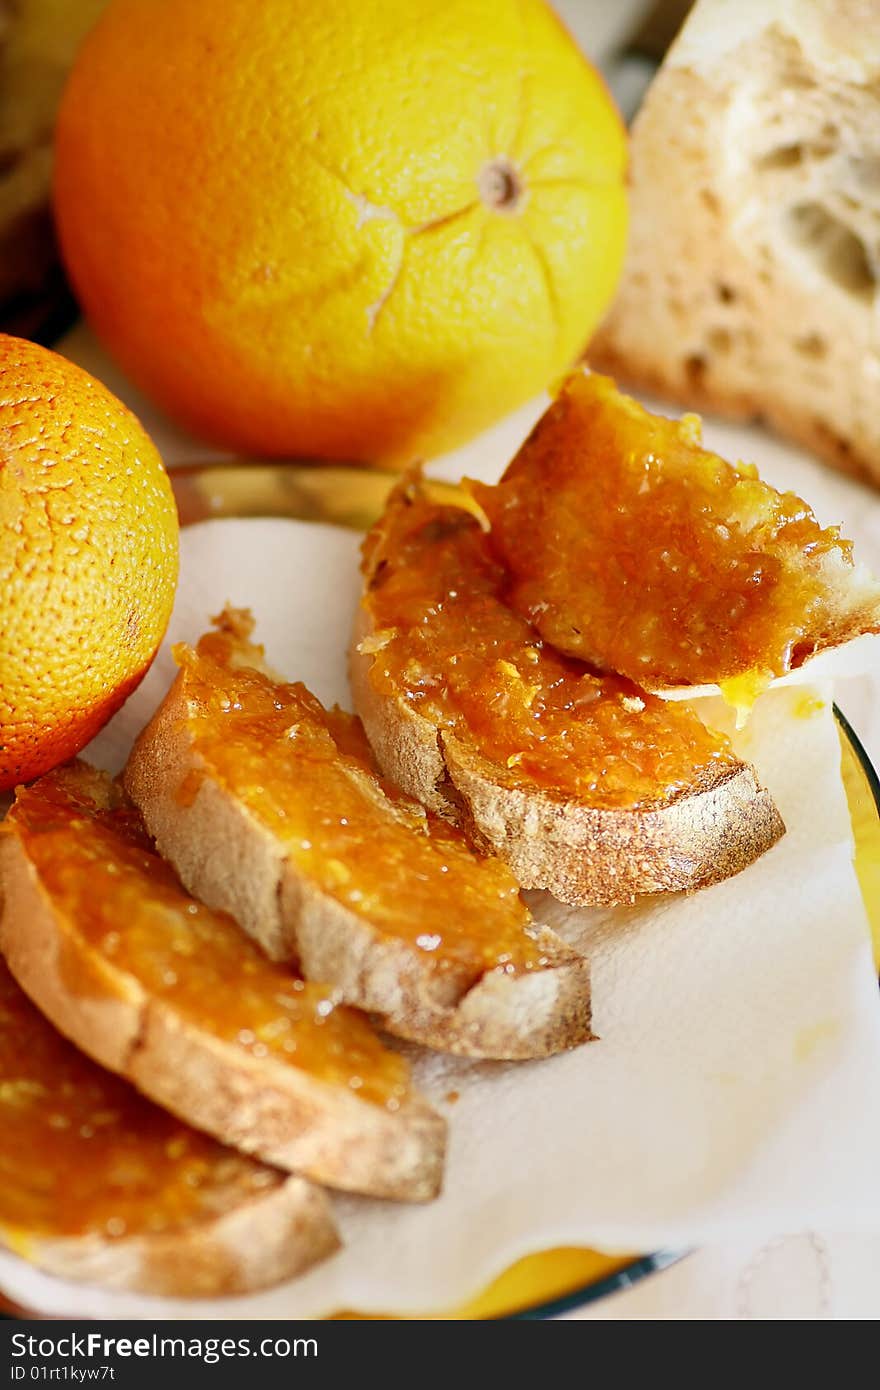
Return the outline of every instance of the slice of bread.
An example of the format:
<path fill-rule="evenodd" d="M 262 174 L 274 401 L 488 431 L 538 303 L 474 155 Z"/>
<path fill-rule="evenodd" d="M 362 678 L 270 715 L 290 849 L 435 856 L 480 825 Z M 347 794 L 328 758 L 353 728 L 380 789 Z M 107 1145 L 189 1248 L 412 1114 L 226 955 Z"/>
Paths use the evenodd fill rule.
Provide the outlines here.
<path fill-rule="evenodd" d="M 432 502 L 412 477 L 398 487 L 365 545 L 365 592 L 351 649 L 351 678 L 355 701 L 379 763 L 404 789 L 437 813 L 457 820 L 475 844 L 504 858 L 523 887 L 547 889 L 567 904 L 612 904 L 632 901 L 637 895 L 700 888 L 736 873 L 772 846 L 785 830 L 774 803 L 752 769 L 735 757 L 726 739 L 707 730 L 690 708 L 667 704 L 618 677 L 600 677 L 545 647 L 535 630 L 502 602 L 507 577 L 492 555 L 481 524 L 469 511 Z"/>
<path fill-rule="evenodd" d="M 473 853 L 460 833 L 379 779 L 359 723 L 339 710 L 327 711 L 300 685 L 287 685 L 262 668 L 262 651 L 249 643 L 245 615 L 228 612 L 194 650 L 177 649 L 183 668 L 168 696 L 134 746 L 124 780 L 161 852 L 173 862 L 185 884 L 203 900 L 232 914 L 271 956 L 295 960 L 306 978 L 329 981 L 346 1001 L 379 1016 L 389 1031 L 437 1049 L 478 1057 L 517 1059 L 544 1056 L 590 1039 L 589 964 L 550 931 L 534 924 L 506 867 Z"/>
<path fill-rule="evenodd" d="M 630 245 L 622 285 L 608 318 L 589 349 L 589 361 L 629 383 L 692 406 L 743 418 L 758 417 L 846 471 L 880 484 L 880 422 L 876 409 L 880 346 L 876 330 L 880 261 L 880 8 L 857 0 L 768 0 L 762 4 L 699 0 L 646 97 L 632 133 Z"/>
<path fill-rule="evenodd" d="M 835 527 L 821 528 L 808 504 L 794 493 L 781 493 L 759 478 L 753 465 L 729 463 L 703 446 L 698 416 L 674 420 L 647 411 L 600 374 L 583 369 L 572 374 L 496 486 L 472 483 L 473 496 L 488 517 L 490 546 L 510 575 L 504 596 L 553 646 L 602 670 L 623 674 L 650 690 L 732 684 L 731 703 L 744 703 L 742 689 L 757 691 L 822 652 L 880 629 L 880 586 Z"/>
<path fill-rule="evenodd" d="M 0 872 L 4 901 L 0 927 L 0 945 L 18 982 L 49 1019 L 91 1057 L 134 1083 L 143 1093 L 185 1120 L 249 1154 L 332 1186 L 388 1198 L 425 1200 L 437 1195 L 442 1175 L 446 1124 L 412 1087 L 406 1061 L 382 1045 L 365 1018 L 340 1006 L 334 991 L 296 979 L 289 968 L 268 962 L 231 919 L 192 900 L 153 848 L 134 809 L 108 777 L 79 761 L 49 774 L 28 788 L 20 788 L 0 836 Z"/>
<path fill-rule="evenodd" d="M 245 1293 L 291 1278 L 339 1247 L 325 1193 L 302 1178 L 288 1176 L 230 1151 L 177 1121 L 79 1053 L 32 1006 L 0 959 L 0 1244 L 53 1275 L 110 1288 L 184 1297 L 209 1297 Z"/>

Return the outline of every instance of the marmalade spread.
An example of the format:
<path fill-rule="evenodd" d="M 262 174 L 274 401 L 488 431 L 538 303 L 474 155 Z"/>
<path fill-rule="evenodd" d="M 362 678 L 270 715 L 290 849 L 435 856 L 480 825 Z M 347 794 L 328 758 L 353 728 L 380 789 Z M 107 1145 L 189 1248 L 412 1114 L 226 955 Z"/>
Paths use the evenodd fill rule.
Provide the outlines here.
<path fill-rule="evenodd" d="M 106 776 L 79 762 L 50 774 L 18 792 L 5 833 L 16 833 L 63 923 L 59 963 L 68 990 L 89 993 L 82 946 L 136 979 L 151 997 L 169 1004 L 182 1019 L 258 1058 L 270 1058 L 305 1071 L 326 1082 L 355 1090 L 359 1098 L 395 1109 L 408 1091 L 408 1067 L 402 1058 L 383 1047 L 364 1017 L 338 1004 L 324 987 L 298 979 L 288 967 L 268 961 L 228 915 L 208 908 L 187 894 L 170 866 L 155 851 L 137 811 Z"/>
<path fill-rule="evenodd" d="M 499 965 L 514 973 L 543 966 L 546 960 L 527 930 L 532 922 L 511 872 L 498 860 L 479 857 L 468 846 L 460 832 L 403 795 L 376 773 L 360 721 L 337 709 L 327 711 L 301 683 L 286 684 L 247 662 L 259 661 L 259 650 L 249 646 L 227 620 L 226 626 L 201 638 L 196 651 L 184 646 L 174 652 L 183 669 L 189 731 L 194 749 L 213 776 L 281 840 L 293 865 L 318 888 L 385 935 L 407 942 L 438 970 L 453 968 L 470 982 Z"/>
<path fill-rule="evenodd" d="M 729 464 L 701 446 L 699 420 L 692 416 L 676 421 L 653 415 L 616 390 L 610 379 L 583 371 L 573 374 L 495 488 L 472 483 L 473 494 L 490 519 L 492 549 L 511 575 L 505 598 L 557 648 L 600 669 L 622 673 L 652 687 L 724 682 L 749 673 L 753 693 L 811 653 L 835 621 L 835 589 L 852 569 L 851 543 L 840 538 L 837 527 L 821 529 L 808 505 L 792 492 L 780 493 L 760 480 L 753 466 Z"/>
<path fill-rule="evenodd" d="M 424 496 L 417 478 L 399 485 L 383 517 L 365 541 L 366 606 L 376 628 L 360 649 L 374 655 L 370 677 L 378 692 L 400 698 L 439 729 L 449 731 L 493 764 L 493 777 L 502 785 L 527 790 L 541 789 L 600 808 L 629 808 L 659 805 L 738 764 L 725 737 L 709 730 L 685 705 L 664 703 L 623 677 L 598 675 L 546 645 L 533 627 L 503 603 L 506 578 L 478 521 L 467 510 L 438 505 Z"/>
<path fill-rule="evenodd" d="M 193 1130 L 139 1095 L 133 1088 L 88 1060 L 47 1023 L 25 996 L 0 959 L 0 1229 L 9 1244 L 25 1253 L 29 1236 L 76 1236 L 93 1233 L 106 1238 L 168 1232 L 223 1211 L 235 1202 L 279 1185 L 283 1176 L 229 1150 Z"/>

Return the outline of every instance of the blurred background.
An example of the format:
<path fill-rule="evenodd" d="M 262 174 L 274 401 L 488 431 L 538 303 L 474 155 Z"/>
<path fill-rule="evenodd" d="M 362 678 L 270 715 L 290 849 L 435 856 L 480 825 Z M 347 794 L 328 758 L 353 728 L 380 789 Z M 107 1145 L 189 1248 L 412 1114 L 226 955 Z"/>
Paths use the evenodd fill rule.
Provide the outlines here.
<path fill-rule="evenodd" d="M 71 323 L 77 314 L 58 261 L 49 204 L 52 130 L 60 93 L 79 44 L 104 7 L 106 0 L 0 0 L 0 329 L 51 344 Z M 602 67 L 620 109 L 630 119 L 652 74 L 691 5 L 688 0 L 611 0 L 556 0 L 554 6 L 585 52 Z"/>

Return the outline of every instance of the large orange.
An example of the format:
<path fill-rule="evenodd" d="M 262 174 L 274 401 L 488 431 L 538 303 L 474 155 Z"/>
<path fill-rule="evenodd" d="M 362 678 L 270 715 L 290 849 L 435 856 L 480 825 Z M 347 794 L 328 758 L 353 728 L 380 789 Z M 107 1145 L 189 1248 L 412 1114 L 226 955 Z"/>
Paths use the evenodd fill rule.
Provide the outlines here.
<path fill-rule="evenodd" d="M 533 394 L 566 368 L 585 344 L 618 281 L 625 230 L 625 134 L 603 85 L 543 0 L 223 0 L 113 0 L 81 52 L 63 100 L 57 134 L 56 210 L 62 245 L 75 287 L 97 330 L 136 382 L 190 428 L 239 451 L 399 462 L 453 445 Z"/>
<path fill-rule="evenodd" d="M 171 611 L 177 576 L 177 517 L 169 482 L 158 454 L 134 416 L 102 385 L 67 360 L 28 341 L 0 336 L 0 790 L 34 777 L 77 753 L 116 710 L 145 673 L 162 638 Z"/>

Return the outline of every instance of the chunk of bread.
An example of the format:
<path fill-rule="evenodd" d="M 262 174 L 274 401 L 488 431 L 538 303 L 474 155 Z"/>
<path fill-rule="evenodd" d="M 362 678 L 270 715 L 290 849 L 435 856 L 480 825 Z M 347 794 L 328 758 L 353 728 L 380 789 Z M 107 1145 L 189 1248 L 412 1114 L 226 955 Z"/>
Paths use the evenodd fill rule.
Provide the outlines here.
<path fill-rule="evenodd" d="M 672 708 L 619 678 L 602 679 L 544 649 L 536 631 L 502 602 L 505 579 L 472 515 L 425 499 L 418 482 L 403 481 L 365 544 L 365 591 L 350 649 L 350 674 L 355 703 L 380 765 L 398 784 L 432 810 L 455 820 L 476 845 L 506 860 L 522 887 L 547 889 L 563 902 L 579 905 L 623 904 L 639 895 L 701 888 L 738 872 L 771 847 L 785 830 L 777 809 L 752 768 L 735 757 L 725 738 L 707 731 L 690 710 Z M 634 746 L 643 741 L 678 767 L 685 784 L 668 790 L 653 776 L 637 786 L 635 797 L 606 795 L 601 781 L 616 765 L 627 778 Z M 511 726 L 507 712 L 518 700 L 528 717 Z M 577 776 L 580 756 L 593 759 L 582 785 Z M 500 709 L 501 718 L 487 727 L 487 710 Z M 553 713 L 555 691 L 568 689 Z M 462 688 L 449 697 L 460 670 Z M 607 724 L 620 732 L 606 739 Z M 542 705 L 552 711 L 544 723 Z"/>
<path fill-rule="evenodd" d="M 381 866 L 389 834 L 398 837 L 398 878 L 381 889 L 401 912 L 407 932 L 386 929 L 368 907 L 357 911 L 301 860 L 274 827 L 224 779 L 196 744 L 194 722 L 202 705 L 198 687 L 203 646 L 189 655 L 171 691 L 135 744 L 125 772 L 125 784 L 162 853 L 173 862 L 184 883 L 203 900 L 227 911 L 274 957 L 295 960 L 306 978 L 331 982 L 347 1002 L 379 1016 L 388 1031 L 437 1049 L 475 1057 L 521 1059 L 548 1055 L 590 1040 L 589 963 L 550 931 L 532 923 L 522 903 L 515 910 L 525 927 L 512 929 L 514 947 L 530 963 L 521 969 L 492 944 L 493 913 L 517 901 L 515 882 L 499 864 L 484 866 L 446 824 L 426 822 L 423 809 L 399 800 L 360 759 L 337 747 L 331 761 L 355 789 L 354 816 Z M 435 952 L 444 935 L 422 931 L 411 857 L 426 852 L 424 837 L 440 839 L 429 887 L 433 913 L 454 932 L 466 907 L 480 925 L 480 941 L 457 937 L 465 960 Z M 287 686 L 260 673 L 286 724 L 301 728 L 304 720 L 349 721 L 341 738 L 367 746 L 355 722 L 338 712 L 327 714 L 302 687 Z M 247 708 L 240 708 L 235 740 L 243 741 L 265 777 L 272 778 L 277 758 L 298 756 L 289 736 L 261 746 L 247 731 Z M 223 621 L 228 661 L 257 673 L 260 651 L 240 641 L 240 615 L 226 614 Z M 318 814 L 337 815 L 325 790 Z M 297 779 L 294 762 L 284 772 L 291 788 Z"/>
<path fill-rule="evenodd" d="M 781 493 L 760 478 L 754 465 L 730 463 L 704 447 L 698 416 L 674 420 L 649 412 L 598 372 L 582 369 L 571 374 L 496 486 L 470 484 L 489 522 L 488 544 L 506 571 L 505 598 L 552 646 L 601 670 L 625 675 L 650 691 L 711 685 L 757 689 L 855 638 L 880 633 L 880 585 L 836 527 L 821 527 L 807 502 L 793 492 Z"/>
<path fill-rule="evenodd" d="M 30 1003 L 0 959 L 0 1244 L 52 1275 L 114 1289 L 183 1297 L 211 1297 L 245 1293 L 291 1278 L 332 1253 L 339 1245 L 325 1193 L 302 1178 L 285 1175 L 226 1149 L 164 1113 L 116 1077 L 96 1066 L 57 1033 Z"/>
<path fill-rule="evenodd" d="M 52 773 L 20 792 L 0 834 L 0 872 L 4 901 L 0 925 L 0 945 L 15 978 L 46 1016 L 93 1059 L 130 1080 L 146 1095 L 195 1126 L 260 1159 L 335 1187 L 388 1198 L 423 1201 L 435 1196 L 441 1184 L 446 1125 L 411 1085 L 405 1060 L 383 1048 L 362 1017 L 333 1005 L 333 993 L 298 983 L 287 968 L 267 962 L 231 919 L 194 902 L 140 836 L 141 828 L 108 777 L 80 762 Z M 105 946 L 107 923 L 116 923 L 115 934 L 124 943 Z M 107 911 L 93 915 L 103 897 Z"/>
<path fill-rule="evenodd" d="M 876 409 L 880 348 L 877 330 L 880 223 L 880 7 L 857 0 L 772 0 L 759 4 L 735 0 L 699 0 L 646 97 L 633 127 L 631 169 L 631 238 L 622 285 L 607 320 L 589 349 L 589 360 L 629 383 L 689 405 L 743 418 L 758 417 L 844 470 L 880 485 L 880 422 Z"/>

